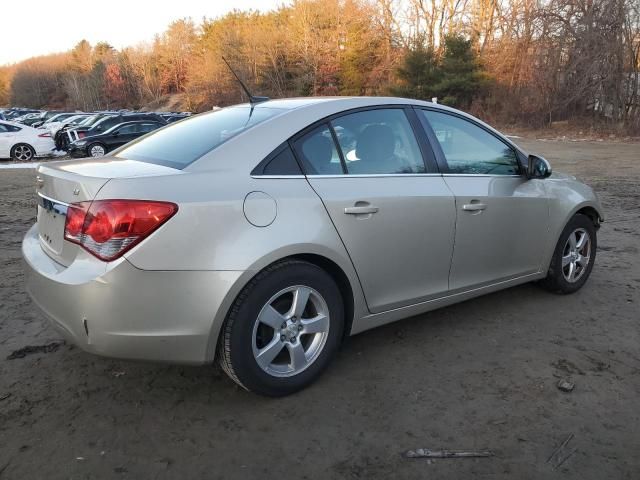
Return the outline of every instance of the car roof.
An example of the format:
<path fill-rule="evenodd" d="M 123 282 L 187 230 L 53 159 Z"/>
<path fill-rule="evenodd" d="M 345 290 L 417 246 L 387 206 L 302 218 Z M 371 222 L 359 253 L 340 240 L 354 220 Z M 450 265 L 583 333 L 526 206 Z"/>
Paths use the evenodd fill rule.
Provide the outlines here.
<path fill-rule="evenodd" d="M 420 105 L 430 103 L 419 100 L 395 97 L 348 96 L 335 96 L 333 97 L 305 97 L 293 98 L 275 99 L 255 104 L 254 108 L 272 108 L 288 110 L 315 106 L 319 104 L 331 104 L 338 112 L 344 105 L 344 109 L 351 108 L 358 108 L 353 105 L 357 104 L 363 107 L 370 106 L 390 104 L 413 104 Z"/>
<path fill-rule="evenodd" d="M 283 142 L 308 126 L 331 116 L 355 109 L 382 106 L 405 105 L 422 106 L 462 116 L 482 125 L 516 148 L 514 144 L 502 134 L 480 120 L 466 113 L 437 103 L 405 98 L 391 97 L 306 97 L 269 100 L 252 105 L 254 109 L 267 109 L 280 110 L 280 112 L 234 136 L 186 167 L 185 171 L 199 171 L 215 168 L 217 158 L 247 158 L 247 168 L 253 168 L 256 164 L 250 165 L 256 158 L 264 158 Z M 251 104 L 245 103 L 229 108 L 249 108 Z"/>

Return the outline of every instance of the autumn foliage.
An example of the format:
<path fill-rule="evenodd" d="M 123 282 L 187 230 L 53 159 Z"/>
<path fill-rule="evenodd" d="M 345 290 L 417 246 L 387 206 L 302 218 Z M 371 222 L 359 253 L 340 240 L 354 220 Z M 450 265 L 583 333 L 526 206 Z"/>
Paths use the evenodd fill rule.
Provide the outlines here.
<path fill-rule="evenodd" d="M 76 108 L 86 110 L 141 107 L 161 104 L 165 96 L 179 94 L 183 108 L 198 111 L 242 101 L 244 96 L 222 60 L 223 55 L 237 70 L 239 75 L 257 94 L 275 97 L 315 95 L 402 95 L 430 99 L 438 96 L 439 101 L 472 111 L 488 120 L 541 126 L 561 119 L 640 131 L 640 3 L 634 0 L 296 0 L 271 12 L 234 11 L 222 17 L 195 22 L 190 19 L 177 20 L 147 44 L 116 50 L 108 44 L 82 41 L 66 53 L 33 58 L 0 69 L 0 103 L 36 107 Z"/>

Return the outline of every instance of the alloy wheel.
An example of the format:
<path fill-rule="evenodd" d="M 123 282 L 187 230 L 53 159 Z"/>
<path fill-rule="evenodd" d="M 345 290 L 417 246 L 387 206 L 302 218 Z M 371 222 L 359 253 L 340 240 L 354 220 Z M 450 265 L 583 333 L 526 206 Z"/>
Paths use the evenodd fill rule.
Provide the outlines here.
<path fill-rule="evenodd" d="M 296 285 L 284 289 L 274 295 L 262 308 L 255 322 L 252 337 L 252 347 L 254 358 L 261 369 L 274 377 L 288 377 L 299 374 L 311 365 L 318 358 L 324 347 L 329 333 L 330 323 L 328 306 L 322 295 L 314 289 L 306 286 Z"/>
<path fill-rule="evenodd" d="M 562 262 L 562 270 L 565 280 L 570 283 L 575 283 L 583 276 L 586 271 L 590 261 L 591 255 L 591 240 L 587 231 L 583 228 L 576 228 L 569 236 L 563 249 Z"/>
<path fill-rule="evenodd" d="M 104 147 L 100 145 L 93 145 L 90 149 L 90 155 L 93 157 L 99 157 L 104 156 L 106 152 Z"/>
<path fill-rule="evenodd" d="M 26 145 L 17 145 L 14 150 L 14 159 L 21 161 L 27 161 L 31 160 L 33 156 L 33 152 L 31 148 Z"/>

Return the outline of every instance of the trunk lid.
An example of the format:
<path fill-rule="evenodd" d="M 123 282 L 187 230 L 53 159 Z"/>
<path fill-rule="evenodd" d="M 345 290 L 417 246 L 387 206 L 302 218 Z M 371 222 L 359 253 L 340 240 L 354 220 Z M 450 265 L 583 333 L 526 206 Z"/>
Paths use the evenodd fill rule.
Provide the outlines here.
<path fill-rule="evenodd" d="M 74 203 L 93 200 L 104 185 L 112 178 L 125 178 L 182 173 L 181 171 L 165 166 L 131 160 L 107 157 L 96 160 L 64 161 L 41 164 L 37 170 L 36 184 L 37 196 L 37 223 L 40 242 L 43 249 L 50 257 L 66 267 L 73 262 L 80 246 L 64 240 L 64 230 L 68 205 Z"/>

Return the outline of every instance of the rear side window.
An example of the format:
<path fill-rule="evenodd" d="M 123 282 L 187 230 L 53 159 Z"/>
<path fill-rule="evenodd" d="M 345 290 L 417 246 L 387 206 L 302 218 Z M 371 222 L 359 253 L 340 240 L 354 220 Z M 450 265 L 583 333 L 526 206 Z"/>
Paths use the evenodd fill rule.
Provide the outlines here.
<path fill-rule="evenodd" d="M 385 108 L 358 112 L 341 116 L 331 122 L 337 137 L 345 162 L 348 174 L 401 174 L 424 173 L 426 170 L 420 149 L 407 116 L 402 109 Z"/>
<path fill-rule="evenodd" d="M 307 174 L 314 175 L 338 175 L 343 173 L 340 155 L 337 150 L 330 129 L 325 125 L 321 125 L 294 142 L 295 150 L 302 162 Z"/>
<path fill-rule="evenodd" d="M 254 108 L 247 106 L 237 106 L 191 117 L 183 121 L 174 123 L 125 147 L 117 153 L 116 157 L 142 161 L 150 163 L 160 164 L 174 168 L 182 169 L 234 136 L 282 112 L 282 110 L 264 107 Z"/>

